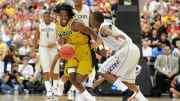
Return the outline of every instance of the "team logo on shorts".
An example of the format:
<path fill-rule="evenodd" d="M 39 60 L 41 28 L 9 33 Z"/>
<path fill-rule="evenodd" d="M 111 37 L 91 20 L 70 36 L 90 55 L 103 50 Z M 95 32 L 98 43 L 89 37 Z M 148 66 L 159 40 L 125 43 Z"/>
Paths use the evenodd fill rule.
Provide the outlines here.
<path fill-rule="evenodd" d="M 119 64 L 119 61 L 116 60 L 107 70 L 107 72 L 111 73 Z"/>

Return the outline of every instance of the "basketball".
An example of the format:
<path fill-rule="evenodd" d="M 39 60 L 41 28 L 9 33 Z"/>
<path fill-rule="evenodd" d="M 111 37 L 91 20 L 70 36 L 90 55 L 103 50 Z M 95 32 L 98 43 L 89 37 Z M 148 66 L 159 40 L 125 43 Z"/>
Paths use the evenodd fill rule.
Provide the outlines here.
<path fill-rule="evenodd" d="M 73 45 L 69 44 L 65 44 L 61 47 L 60 51 L 60 55 L 65 59 L 70 59 L 74 57 L 75 55 L 75 47 L 74 49 Z"/>

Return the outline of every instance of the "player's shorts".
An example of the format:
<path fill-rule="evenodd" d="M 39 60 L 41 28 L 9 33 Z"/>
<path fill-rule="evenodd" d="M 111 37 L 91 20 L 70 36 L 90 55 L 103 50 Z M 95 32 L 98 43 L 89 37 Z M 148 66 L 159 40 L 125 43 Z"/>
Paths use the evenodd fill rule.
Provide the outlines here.
<path fill-rule="evenodd" d="M 68 68 L 76 68 L 76 73 L 83 74 L 87 74 L 87 75 L 91 74 L 93 67 L 92 63 L 92 59 L 91 50 L 88 44 L 83 44 L 85 45 L 74 46 L 76 50 L 76 53 L 74 58 L 66 60 L 65 64 L 64 75 L 67 77 L 69 77 L 69 74 L 67 72 Z"/>
<path fill-rule="evenodd" d="M 50 69 L 52 65 L 54 58 L 57 54 L 58 53 L 57 48 L 51 48 L 51 49 L 46 47 L 40 46 L 39 47 L 40 61 L 44 74 L 46 72 L 50 72 Z M 55 74 L 59 74 L 59 63 L 58 60 L 55 66 L 54 71 Z"/>
<path fill-rule="evenodd" d="M 174 86 L 175 89 L 179 92 L 180 92 L 180 83 L 176 82 Z"/>
<path fill-rule="evenodd" d="M 125 44 L 127 45 L 123 45 L 124 47 L 120 48 L 122 49 L 117 50 L 115 54 L 106 60 L 100 67 L 98 71 L 98 72 L 103 73 L 110 73 L 116 76 L 122 80 L 120 81 L 124 81 L 130 83 L 135 83 L 136 75 L 136 66 L 138 63 L 140 57 L 140 53 L 139 49 L 135 44 L 131 43 L 130 44 L 126 43 Z"/>

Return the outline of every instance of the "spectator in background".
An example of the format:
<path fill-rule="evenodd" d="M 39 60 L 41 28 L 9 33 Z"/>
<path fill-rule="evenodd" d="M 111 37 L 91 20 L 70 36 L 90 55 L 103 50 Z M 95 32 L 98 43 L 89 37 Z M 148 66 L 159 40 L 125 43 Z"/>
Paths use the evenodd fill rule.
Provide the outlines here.
<path fill-rule="evenodd" d="M 17 29 L 17 31 L 16 31 L 14 36 L 13 39 L 15 42 L 18 37 L 22 39 L 23 37 L 22 38 L 22 34 L 20 30 L 21 29 Z"/>
<path fill-rule="evenodd" d="M 159 2 L 157 4 L 157 8 L 156 8 L 159 14 L 160 12 L 161 16 L 166 10 L 167 12 L 167 3 L 163 1 L 165 0 L 159 0 Z"/>
<path fill-rule="evenodd" d="M 4 75 L 4 63 L 3 59 L 5 58 L 6 54 L 6 52 L 2 52 L 4 51 L 0 48 L 0 85 L 3 83 L 1 82 Z M 3 92 L 0 86 L 0 94 L 3 94 Z"/>
<path fill-rule="evenodd" d="M 11 69 L 13 63 L 18 63 L 18 61 L 15 55 L 15 50 L 13 46 L 10 46 L 4 59 L 4 64 L 5 74 L 7 71 L 11 71 L 12 67 Z"/>
<path fill-rule="evenodd" d="M 153 57 L 152 56 L 152 48 L 148 46 L 148 42 L 147 41 L 143 41 L 143 45 L 142 43 L 143 48 L 142 46 L 143 57 L 147 59 L 145 60 L 151 60 L 149 58 Z"/>
<path fill-rule="evenodd" d="M 30 49 L 29 43 L 27 39 L 24 39 L 23 42 L 23 48 L 22 46 L 19 50 L 19 55 L 29 55 L 31 50 Z"/>
<path fill-rule="evenodd" d="M 23 83 L 26 89 L 28 89 L 27 85 L 25 84 L 31 81 L 34 73 L 33 71 L 33 67 L 32 66 L 28 64 L 29 58 L 30 57 L 25 57 L 27 56 L 23 57 L 23 64 L 21 65 L 19 65 L 19 72 L 23 75 L 24 79 Z"/>
<path fill-rule="evenodd" d="M 8 26 L 6 26 L 5 30 L 5 34 L 3 35 L 2 36 L 3 41 L 6 42 L 10 40 L 10 39 L 9 35 L 10 31 Z"/>
<path fill-rule="evenodd" d="M 156 89 L 158 93 L 159 97 L 161 95 L 161 91 L 165 88 L 162 88 L 163 82 L 166 79 L 168 79 L 172 81 L 175 75 L 178 73 L 179 69 L 178 59 L 175 57 L 171 55 L 171 50 L 170 46 L 165 46 L 164 49 L 164 53 L 163 55 L 159 55 L 156 60 L 154 65 L 156 72 L 157 70 L 156 77 Z"/>
<path fill-rule="evenodd" d="M 8 3 L 6 6 L 8 6 L 6 8 L 6 12 L 8 15 L 12 15 L 13 14 L 14 16 L 15 12 L 15 9 L 12 7 L 13 6 Z"/>
<path fill-rule="evenodd" d="M 6 52 L 8 49 L 8 48 L 7 44 L 3 42 L 2 37 L 2 35 L 0 35 L 0 48 L 4 51 L 2 52 Z"/>
<path fill-rule="evenodd" d="M 152 30 L 152 34 L 149 39 L 149 42 L 148 42 L 151 47 L 153 48 L 157 47 L 158 41 L 159 43 L 159 39 L 158 35 L 157 30 L 153 29 L 155 30 Z"/>
<path fill-rule="evenodd" d="M 172 44 L 173 38 L 172 37 L 172 33 L 170 32 L 168 32 L 167 36 L 167 40 L 171 43 L 169 44 Z"/>
<path fill-rule="evenodd" d="M 167 32 L 170 32 L 175 33 L 175 31 L 179 30 L 179 26 L 176 25 L 176 21 L 174 20 L 172 20 L 171 27 L 170 25 L 167 29 Z"/>
<path fill-rule="evenodd" d="M 16 49 L 19 53 L 19 50 L 22 46 L 23 48 L 23 39 L 22 41 L 21 37 L 17 37 L 16 40 Z"/>
<path fill-rule="evenodd" d="M 163 49 L 165 46 L 171 46 L 170 42 L 168 41 L 166 35 L 167 37 L 166 33 L 162 33 L 161 36 L 160 40 L 159 41 L 162 45 Z"/>
<path fill-rule="evenodd" d="M 1 86 L 2 89 L 8 91 L 10 91 L 10 94 L 14 94 L 14 90 L 16 89 L 16 86 L 18 86 L 18 90 L 20 94 L 23 90 L 24 88 L 22 77 L 22 75 L 19 71 L 18 73 L 18 67 L 19 69 L 18 64 L 13 64 L 12 67 L 13 67 L 12 71 L 9 72 L 5 74 L 2 85 Z"/>
<path fill-rule="evenodd" d="M 162 48 L 162 44 L 160 42 L 159 44 L 158 42 L 157 47 L 153 48 L 152 53 L 152 57 L 157 57 L 159 55 L 164 54 L 164 48 Z"/>
<path fill-rule="evenodd" d="M 146 25 L 142 33 L 142 40 L 145 41 L 149 41 L 150 33 L 150 26 L 148 25 Z"/>
<path fill-rule="evenodd" d="M 36 70 L 33 77 L 31 82 L 29 82 L 26 84 L 28 88 L 30 94 L 33 93 L 35 93 L 36 95 L 36 93 L 40 94 L 44 91 L 45 91 L 44 81 L 43 80 L 43 76 L 42 69 L 40 68 L 36 68 Z"/>
<path fill-rule="evenodd" d="M 13 32 L 9 35 L 10 39 L 9 41 L 6 41 L 6 43 L 8 46 L 9 47 L 10 47 L 12 42 L 13 42 L 14 35 Z"/>
<path fill-rule="evenodd" d="M 177 48 L 179 45 L 180 47 L 180 30 L 178 30 L 177 32 L 176 30 L 177 36 L 174 40 L 173 38 L 172 45 Z"/>
<path fill-rule="evenodd" d="M 174 15 L 177 9 L 177 6 L 174 4 L 176 4 L 176 0 L 170 0 L 170 4 L 168 6 L 168 10 L 172 12 Z"/>

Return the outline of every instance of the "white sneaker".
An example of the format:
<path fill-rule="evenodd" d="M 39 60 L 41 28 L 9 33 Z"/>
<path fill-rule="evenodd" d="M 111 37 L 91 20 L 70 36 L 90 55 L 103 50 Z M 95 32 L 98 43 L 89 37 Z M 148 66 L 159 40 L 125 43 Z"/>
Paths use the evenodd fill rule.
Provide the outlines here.
<path fill-rule="evenodd" d="M 94 95 L 92 99 L 87 99 L 87 101 L 96 101 L 96 99 Z"/>
<path fill-rule="evenodd" d="M 68 93 L 68 100 L 74 100 L 74 91 L 70 90 Z"/>
<path fill-rule="evenodd" d="M 64 89 L 64 85 L 59 84 L 59 93 L 61 97 L 63 94 Z"/>
<path fill-rule="evenodd" d="M 60 95 L 60 91 L 58 86 L 57 88 L 53 88 L 53 91 L 54 97 L 59 97 Z"/>
<path fill-rule="evenodd" d="M 47 91 L 46 94 L 46 99 L 52 99 L 53 95 L 52 91 Z"/>
<path fill-rule="evenodd" d="M 92 101 L 96 101 L 96 97 L 94 95 Z"/>

